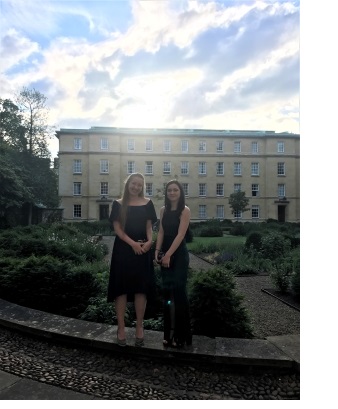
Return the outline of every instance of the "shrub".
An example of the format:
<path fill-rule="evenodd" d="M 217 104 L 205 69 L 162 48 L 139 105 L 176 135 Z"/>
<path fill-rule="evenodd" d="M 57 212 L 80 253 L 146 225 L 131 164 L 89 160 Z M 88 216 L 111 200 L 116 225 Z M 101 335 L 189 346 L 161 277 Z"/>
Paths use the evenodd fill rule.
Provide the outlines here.
<path fill-rule="evenodd" d="M 244 236 L 246 235 L 246 231 L 245 227 L 242 223 L 238 222 L 236 222 L 232 228 L 231 228 L 229 232 L 231 235 L 238 236 Z"/>
<path fill-rule="evenodd" d="M 223 236 L 223 232 L 221 228 L 219 227 L 212 226 L 210 227 L 206 227 L 202 229 L 201 230 L 199 235 L 201 236 L 199 237 L 221 237 Z"/>
<path fill-rule="evenodd" d="M 262 235 L 260 232 L 256 232 L 254 231 L 250 233 L 249 234 L 245 243 L 245 248 L 246 250 L 250 250 L 252 249 L 258 251 L 260 250 L 262 242 Z"/>
<path fill-rule="evenodd" d="M 204 335 L 212 337 L 228 337 L 253 338 L 252 329 L 247 311 L 241 304 L 243 297 L 235 291 L 235 282 L 232 274 L 220 268 L 214 268 L 210 270 L 195 272 L 189 281 L 189 295 L 193 332 L 200 335 Z"/>
<path fill-rule="evenodd" d="M 270 260 L 274 260 L 287 255 L 291 248 L 290 240 L 286 239 L 281 233 L 274 232 L 270 232 L 262 237 L 261 242 L 261 248 L 260 252 L 262 257 Z"/>

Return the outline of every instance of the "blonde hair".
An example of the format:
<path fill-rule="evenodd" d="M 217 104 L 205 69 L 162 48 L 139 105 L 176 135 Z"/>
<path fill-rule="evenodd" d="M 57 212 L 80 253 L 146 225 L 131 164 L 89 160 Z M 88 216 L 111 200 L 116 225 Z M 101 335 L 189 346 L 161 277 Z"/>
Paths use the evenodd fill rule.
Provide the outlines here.
<path fill-rule="evenodd" d="M 138 177 L 142 179 L 143 181 L 143 186 L 139 196 L 140 197 L 144 198 L 145 196 L 145 179 L 143 174 L 139 173 L 131 173 L 126 179 L 124 183 L 124 188 L 121 199 L 122 199 L 121 204 L 121 210 L 120 214 L 119 219 L 122 229 L 124 229 L 126 223 L 128 204 L 130 199 L 129 186 L 129 185 L 131 181 L 134 177 Z"/>

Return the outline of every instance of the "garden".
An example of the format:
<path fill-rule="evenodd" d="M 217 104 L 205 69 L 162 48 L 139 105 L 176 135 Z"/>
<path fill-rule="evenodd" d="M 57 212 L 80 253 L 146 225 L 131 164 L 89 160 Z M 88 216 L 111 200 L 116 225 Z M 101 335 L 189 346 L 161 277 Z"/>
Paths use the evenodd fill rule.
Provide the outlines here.
<path fill-rule="evenodd" d="M 83 222 L 70 224 L 58 223 L 33 225 L 25 227 L 17 227 L 0 231 L 0 297 L 14 303 L 52 313 L 85 320 L 116 325 L 116 316 L 114 304 L 105 302 L 109 272 L 109 248 L 102 242 L 101 237 L 114 234 L 106 222 Z M 239 275 L 250 275 L 269 274 L 271 285 L 277 293 L 290 299 L 299 300 L 300 292 L 300 225 L 295 223 L 280 223 L 274 220 L 258 223 L 242 223 L 229 220 L 212 220 L 207 222 L 191 223 L 187 237 L 188 250 L 212 264 L 208 271 L 189 268 L 188 289 L 191 311 L 193 333 L 198 335 L 245 338 L 252 338 L 252 327 L 249 316 L 243 305 L 243 298 L 236 290 L 234 278 Z M 156 282 L 156 296 L 148 303 L 144 325 L 146 329 L 163 331 L 162 313 L 161 278 L 159 267 L 155 266 Z M 132 304 L 127 306 L 126 323 L 129 327 L 134 325 L 135 315 Z M 152 236 L 156 243 L 156 230 Z"/>

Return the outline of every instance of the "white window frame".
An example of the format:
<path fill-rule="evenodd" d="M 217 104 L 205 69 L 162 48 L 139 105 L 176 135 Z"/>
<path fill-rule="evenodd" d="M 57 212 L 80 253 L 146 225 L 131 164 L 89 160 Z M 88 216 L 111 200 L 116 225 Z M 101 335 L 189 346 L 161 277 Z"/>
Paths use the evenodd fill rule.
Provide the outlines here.
<path fill-rule="evenodd" d="M 199 183 L 199 197 L 206 197 L 207 195 L 207 184 L 205 183 Z"/>
<path fill-rule="evenodd" d="M 277 152 L 280 153 L 285 153 L 285 145 L 284 141 L 278 141 L 277 144 Z"/>
<path fill-rule="evenodd" d="M 135 161 L 128 161 L 127 164 L 127 174 L 130 174 L 135 173 Z"/>
<path fill-rule="evenodd" d="M 242 166 L 241 162 L 234 162 L 234 176 L 241 176 L 242 174 Z"/>
<path fill-rule="evenodd" d="M 107 182 L 100 182 L 100 195 L 103 196 L 108 196 L 109 192 L 109 183 Z"/>
<path fill-rule="evenodd" d="M 224 183 L 216 183 L 216 196 L 219 197 L 224 197 Z"/>
<path fill-rule="evenodd" d="M 251 151 L 254 155 L 255 154 L 259 153 L 259 146 L 257 141 L 253 141 L 252 143 L 251 141 Z"/>
<path fill-rule="evenodd" d="M 187 140 L 182 140 L 181 143 L 181 151 L 184 152 L 188 152 L 189 150 L 189 141 Z"/>
<path fill-rule="evenodd" d="M 251 210 L 251 215 L 252 219 L 259 219 L 260 217 L 260 210 L 259 205 L 252 205 Z"/>
<path fill-rule="evenodd" d="M 82 183 L 80 182 L 73 182 L 73 195 L 76 196 L 81 196 L 82 194 Z"/>
<path fill-rule="evenodd" d="M 285 184 L 278 184 L 278 196 L 279 198 L 283 198 L 286 197 L 286 188 Z"/>
<path fill-rule="evenodd" d="M 182 183 L 182 187 L 184 191 L 185 196 L 189 196 L 189 183 Z"/>
<path fill-rule="evenodd" d="M 241 142 L 239 141 L 234 141 L 234 153 L 241 153 Z"/>
<path fill-rule="evenodd" d="M 253 197 L 258 197 L 259 195 L 259 184 L 255 184 L 257 183 L 251 185 L 252 198 Z"/>
<path fill-rule="evenodd" d="M 146 196 L 152 197 L 153 195 L 153 183 L 151 182 L 146 182 Z"/>
<path fill-rule="evenodd" d="M 221 219 L 225 218 L 224 217 L 224 205 L 216 205 L 216 218 Z"/>
<path fill-rule="evenodd" d="M 135 140 L 133 139 L 128 139 L 127 142 L 127 151 L 130 152 L 134 152 L 135 150 Z"/>
<path fill-rule="evenodd" d="M 236 210 L 235 209 L 233 216 L 234 214 L 235 219 L 242 219 L 243 214 L 242 211 Z"/>
<path fill-rule="evenodd" d="M 187 161 L 182 161 L 181 164 L 181 175 L 189 175 L 189 162 Z"/>
<path fill-rule="evenodd" d="M 73 162 L 73 173 L 76 174 L 82 174 L 82 160 L 80 159 L 74 159 Z"/>
<path fill-rule="evenodd" d="M 207 145 L 205 140 L 200 140 L 199 143 L 199 147 L 198 151 L 201 152 L 206 152 L 207 150 Z"/>
<path fill-rule="evenodd" d="M 171 141 L 169 140 L 164 140 L 163 143 L 163 152 L 171 152 Z"/>
<path fill-rule="evenodd" d="M 207 217 L 207 209 L 206 205 L 202 204 L 204 205 L 199 205 L 198 214 L 199 219 L 206 219 Z"/>
<path fill-rule="evenodd" d="M 148 152 L 153 151 L 153 140 L 149 139 L 148 138 L 145 142 L 145 150 Z"/>
<path fill-rule="evenodd" d="M 82 138 L 74 138 L 74 150 L 82 150 Z"/>
<path fill-rule="evenodd" d="M 257 162 L 252 162 L 251 165 L 251 176 L 259 176 L 259 163 Z"/>
<path fill-rule="evenodd" d="M 146 161 L 145 164 L 145 174 L 148 175 L 153 175 L 153 161 Z"/>
<path fill-rule="evenodd" d="M 242 189 L 242 184 L 240 183 L 235 183 L 234 186 L 234 191 L 235 193 L 241 191 Z"/>
<path fill-rule="evenodd" d="M 108 138 L 101 138 L 100 143 L 100 149 L 103 150 L 108 150 L 109 145 L 108 144 Z"/>
<path fill-rule="evenodd" d="M 198 174 L 201 175 L 206 175 L 207 173 L 207 166 L 206 162 L 199 162 L 198 169 Z"/>
<path fill-rule="evenodd" d="M 109 174 L 109 160 L 105 159 L 101 159 L 100 162 L 100 173 L 103 174 Z"/>
<path fill-rule="evenodd" d="M 216 162 L 216 175 L 219 176 L 223 176 L 224 174 L 224 162 Z"/>
<path fill-rule="evenodd" d="M 219 140 L 221 141 L 216 141 L 216 151 L 217 153 L 221 153 L 224 152 L 224 141 L 223 141 Z"/>
<path fill-rule="evenodd" d="M 280 176 L 285 176 L 285 162 L 278 162 L 277 165 L 277 175 Z"/>
<path fill-rule="evenodd" d="M 164 161 L 163 164 L 163 174 L 166 175 L 170 175 L 171 173 L 171 162 L 169 161 Z"/>

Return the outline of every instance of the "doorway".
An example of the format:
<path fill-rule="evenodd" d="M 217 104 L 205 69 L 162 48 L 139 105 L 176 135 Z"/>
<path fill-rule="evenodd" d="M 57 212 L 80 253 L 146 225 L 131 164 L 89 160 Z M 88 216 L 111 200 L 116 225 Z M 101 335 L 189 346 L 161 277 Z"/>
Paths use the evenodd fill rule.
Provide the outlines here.
<path fill-rule="evenodd" d="M 286 206 L 284 205 L 278 205 L 278 221 L 281 222 L 285 222 L 285 220 Z"/>
<path fill-rule="evenodd" d="M 99 214 L 99 220 L 107 220 L 109 217 L 109 204 L 102 204 L 100 205 Z"/>

